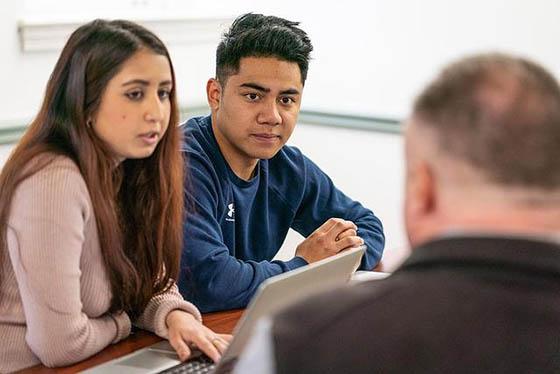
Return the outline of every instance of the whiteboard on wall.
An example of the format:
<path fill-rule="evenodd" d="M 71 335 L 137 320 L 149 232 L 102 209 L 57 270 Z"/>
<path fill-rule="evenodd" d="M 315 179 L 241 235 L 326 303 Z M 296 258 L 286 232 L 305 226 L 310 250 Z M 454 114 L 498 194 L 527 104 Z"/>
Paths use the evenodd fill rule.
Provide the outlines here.
<path fill-rule="evenodd" d="M 310 34 L 314 47 L 303 103 L 303 109 L 349 114 L 355 114 L 400 120 L 406 116 L 414 97 L 444 64 L 467 54 L 486 51 L 501 51 L 524 55 L 540 62 L 560 77 L 560 51 L 558 47 L 560 4 L 558 0 L 468 0 L 459 1 L 437 0 L 334 0 L 314 1 L 288 0 L 279 1 L 229 0 L 105 0 L 87 1 L 65 0 L 50 1 L 40 0 L 25 0 L 25 13 L 31 17 L 88 18 L 97 17 L 122 17 L 136 19 L 146 17 L 205 17 L 212 16 L 233 17 L 248 11 L 277 15 L 302 22 L 302 28 Z"/>

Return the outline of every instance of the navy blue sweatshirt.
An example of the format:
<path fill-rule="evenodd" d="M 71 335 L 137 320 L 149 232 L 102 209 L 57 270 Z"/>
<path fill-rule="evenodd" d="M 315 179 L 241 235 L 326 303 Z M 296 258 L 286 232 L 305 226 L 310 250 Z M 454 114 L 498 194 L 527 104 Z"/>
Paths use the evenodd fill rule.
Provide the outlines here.
<path fill-rule="evenodd" d="M 372 269 L 380 260 L 384 245 L 384 236 L 381 222 L 373 213 L 338 190 L 327 175 L 295 147 L 285 146 L 271 159 L 259 161 L 253 178 L 247 182 L 236 176 L 222 156 L 212 130 L 211 116 L 193 118 L 181 125 L 185 136 L 182 151 L 186 153 L 187 163 L 186 176 L 187 180 L 186 193 L 187 218 L 184 227 L 184 245 L 179 286 L 183 295 L 203 312 L 245 307 L 261 283 L 267 278 L 308 264 L 303 258 L 297 256 L 288 261 L 272 261 L 282 244 L 290 227 L 306 237 L 333 216 L 352 221 L 358 226 L 359 234 L 368 248 L 361 264 L 361 269 Z"/>

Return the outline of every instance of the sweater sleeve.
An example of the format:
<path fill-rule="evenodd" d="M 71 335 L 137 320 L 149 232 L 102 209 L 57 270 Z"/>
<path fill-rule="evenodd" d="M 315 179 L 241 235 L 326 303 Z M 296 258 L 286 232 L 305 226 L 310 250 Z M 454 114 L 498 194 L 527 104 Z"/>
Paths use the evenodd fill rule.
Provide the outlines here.
<path fill-rule="evenodd" d="M 207 312 L 245 307 L 263 281 L 275 275 L 306 265 L 306 261 L 300 257 L 295 257 L 288 261 L 265 261 L 241 260 L 232 255 L 224 242 L 223 236 L 217 216 L 218 208 L 218 193 L 216 185 L 207 169 L 193 156 L 190 160 L 190 180 L 193 186 L 187 194 L 187 200 L 193 207 L 194 212 L 189 215 L 184 227 L 185 246 L 182 257 L 183 268 L 181 274 L 179 285 L 181 291 L 186 298 L 193 301 L 203 312 Z M 256 247 L 260 243 L 254 243 Z"/>
<path fill-rule="evenodd" d="M 13 266 L 25 314 L 27 328 L 26 341 L 30 348 L 43 364 L 50 367 L 68 365 L 82 360 L 98 352 L 108 345 L 127 336 L 130 331 L 130 320 L 126 314 L 102 315 L 96 318 L 89 317 L 83 312 L 80 288 L 80 261 L 84 240 L 84 228 L 87 221 L 94 218 L 85 182 L 75 165 L 67 159 L 57 159 L 20 184 L 12 200 L 8 234 L 9 255 Z"/>
<path fill-rule="evenodd" d="M 340 218 L 354 222 L 358 228 L 358 234 L 365 242 L 367 250 L 363 258 L 359 270 L 372 270 L 381 258 L 383 252 L 385 240 L 382 224 L 379 218 L 375 216 L 373 212 L 350 198 L 337 188 L 329 177 L 315 164 L 309 159 L 302 155 L 304 163 L 304 175 L 302 179 L 305 184 L 303 199 L 297 211 L 292 227 L 305 237 L 309 236 L 312 232 L 330 218 Z"/>
<path fill-rule="evenodd" d="M 168 291 L 155 296 L 151 299 L 143 313 L 140 316 L 134 323 L 138 327 L 151 331 L 163 338 L 168 338 L 168 331 L 166 323 L 166 318 L 169 312 L 179 309 L 191 314 L 202 323 L 202 318 L 200 313 L 198 310 L 192 303 L 185 301 L 179 292 L 176 284 L 174 283 Z"/>

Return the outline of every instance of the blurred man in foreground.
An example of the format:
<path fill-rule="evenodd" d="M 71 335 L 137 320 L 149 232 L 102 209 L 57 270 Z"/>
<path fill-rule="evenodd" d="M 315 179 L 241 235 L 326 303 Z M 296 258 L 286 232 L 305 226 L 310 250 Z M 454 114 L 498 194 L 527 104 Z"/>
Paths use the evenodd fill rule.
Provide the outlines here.
<path fill-rule="evenodd" d="M 262 322 L 238 367 L 239 373 L 250 366 L 261 373 L 420 372 L 560 372 L 560 183 L 560 88 L 555 78 L 536 63 L 506 55 L 490 54 L 466 58 L 447 67 L 418 97 L 406 127 L 406 163 L 405 221 L 413 255 L 387 280 L 370 282 L 324 294 L 293 307 L 270 320 Z"/>

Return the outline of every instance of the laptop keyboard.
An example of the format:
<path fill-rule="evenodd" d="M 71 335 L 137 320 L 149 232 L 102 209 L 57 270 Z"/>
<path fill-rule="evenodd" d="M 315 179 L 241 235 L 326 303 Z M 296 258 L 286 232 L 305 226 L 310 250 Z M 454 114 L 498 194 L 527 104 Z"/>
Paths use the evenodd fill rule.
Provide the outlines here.
<path fill-rule="evenodd" d="M 161 373 L 174 374 L 196 374 L 200 373 L 202 374 L 207 373 L 211 373 L 215 367 L 214 363 L 211 359 L 206 356 L 200 356 L 195 359 L 187 361 L 161 372 Z"/>

